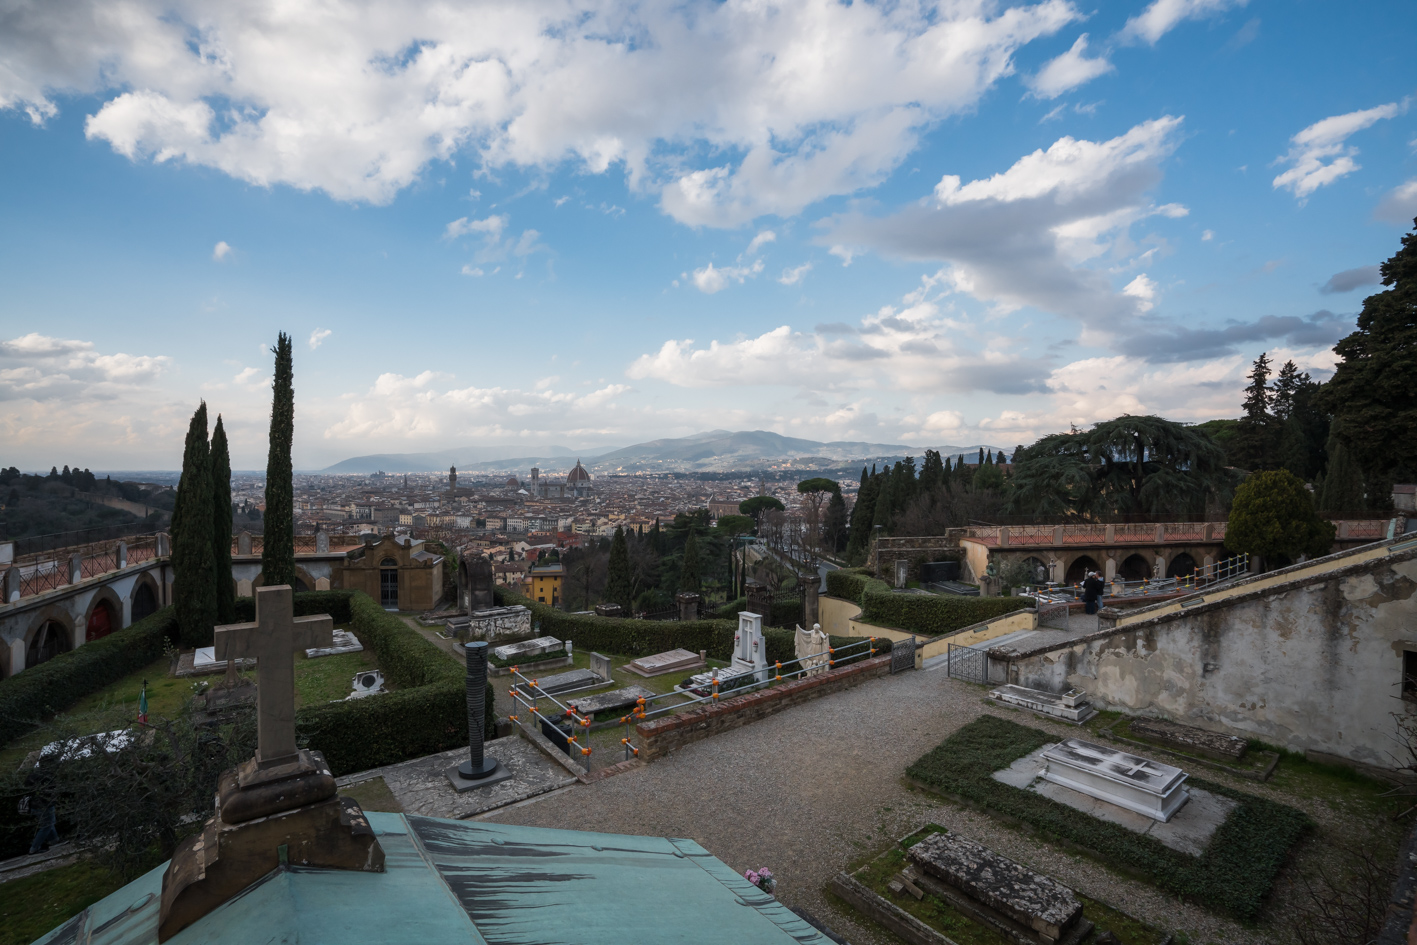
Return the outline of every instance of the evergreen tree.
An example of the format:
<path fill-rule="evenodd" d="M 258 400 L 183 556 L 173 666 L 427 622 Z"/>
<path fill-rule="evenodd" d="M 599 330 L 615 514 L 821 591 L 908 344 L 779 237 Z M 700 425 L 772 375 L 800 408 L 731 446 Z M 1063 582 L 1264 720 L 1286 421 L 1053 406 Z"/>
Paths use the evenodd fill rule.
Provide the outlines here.
<path fill-rule="evenodd" d="M 293 542 L 294 534 L 292 445 L 293 441 L 293 379 L 292 346 L 290 337 L 283 332 L 279 334 L 275 354 L 275 368 L 265 491 L 266 503 L 262 560 L 262 578 L 264 586 L 287 585 L 294 587 L 296 576 Z"/>
<path fill-rule="evenodd" d="M 918 489 L 921 494 L 932 495 L 944 485 L 946 474 L 944 464 L 939 453 L 932 450 L 926 450 L 918 480 Z"/>
<path fill-rule="evenodd" d="M 977 466 L 983 466 L 985 461 L 985 452 L 982 446 L 979 451 Z"/>
<path fill-rule="evenodd" d="M 207 411 L 204 401 L 193 415 L 184 447 L 183 467 L 175 501 L 171 528 L 172 544 L 171 562 L 174 574 L 173 597 L 181 642 L 186 646 L 203 646 L 211 643 L 217 615 L 215 572 L 212 549 L 211 478 L 211 462 L 207 437 Z"/>
<path fill-rule="evenodd" d="M 876 493 L 876 500 L 874 504 L 874 513 L 869 532 L 865 537 L 865 547 L 869 548 L 870 541 L 877 526 L 880 526 L 885 534 L 889 534 L 892 518 L 892 485 L 892 469 L 884 464 L 878 477 L 879 484 Z"/>
<path fill-rule="evenodd" d="M 849 562 L 854 565 L 863 559 L 868 544 L 874 518 L 876 501 L 880 485 L 873 466 L 872 471 L 868 474 L 863 467 L 863 474 L 856 501 L 851 513 L 846 554 Z"/>
<path fill-rule="evenodd" d="M 234 599 L 235 591 L 232 570 L 232 549 L 233 515 L 230 482 L 231 474 L 228 442 L 220 414 L 212 434 L 210 447 L 211 469 L 212 542 L 216 609 L 216 619 L 219 624 L 235 623 Z"/>
<path fill-rule="evenodd" d="M 823 521 L 823 531 L 826 547 L 833 553 L 839 553 L 842 549 L 843 544 L 847 531 L 847 512 L 845 502 L 839 489 L 831 495 Z"/>
<path fill-rule="evenodd" d="M 1401 249 L 1379 267 L 1383 285 L 1391 288 L 1366 298 L 1354 332 L 1338 342 L 1333 349 L 1341 357 L 1331 380 L 1324 386 L 1320 404 L 1332 415 L 1339 438 L 1365 478 L 1384 482 L 1417 480 L 1417 343 L 1417 229 L 1403 236 Z"/>
<path fill-rule="evenodd" d="M 1315 510 L 1311 496 L 1301 481 L 1287 470 L 1254 472 L 1237 489 L 1228 521 L 1225 540 L 1226 547 L 1234 551 L 1258 556 L 1282 567 L 1302 555 L 1313 557 L 1327 554 L 1336 534 L 1334 524 L 1321 519 Z"/>
<path fill-rule="evenodd" d="M 1328 464 L 1324 474 L 1322 487 L 1317 493 L 1319 509 L 1324 512 L 1346 512 L 1363 509 L 1365 505 L 1363 478 L 1357 465 L 1353 462 L 1349 451 L 1335 430 L 1328 443 Z"/>
<path fill-rule="evenodd" d="M 620 605 L 625 616 L 630 615 L 633 599 L 633 582 L 626 536 L 623 527 L 617 526 L 611 544 L 607 566 L 606 584 L 603 596 L 605 600 Z"/>
<path fill-rule="evenodd" d="M 1006 464 L 1007 462 L 1004 452 L 1001 449 L 997 454 L 995 462 L 998 464 Z"/>
<path fill-rule="evenodd" d="M 1292 360 L 1287 360 L 1276 376 L 1272 394 L 1273 414 L 1280 421 L 1287 421 L 1295 409 L 1298 392 L 1312 380 L 1306 372 L 1300 373 Z"/>
<path fill-rule="evenodd" d="M 701 593 L 701 565 L 694 531 L 690 529 L 684 549 L 678 581 L 679 592 Z"/>
<path fill-rule="evenodd" d="M 1272 414 L 1273 394 L 1267 382 L 1271 372 L 1271 363 L 1265 351 L 1254 363 L 1248 378 L 1250 383 L 1245 389 L 1243 412 L 1235 439 L 1234 451 L 1237 459 L 1244 468 L 1251 470 L 1271 469 L 1275 464 L 1275 422 Z"/>

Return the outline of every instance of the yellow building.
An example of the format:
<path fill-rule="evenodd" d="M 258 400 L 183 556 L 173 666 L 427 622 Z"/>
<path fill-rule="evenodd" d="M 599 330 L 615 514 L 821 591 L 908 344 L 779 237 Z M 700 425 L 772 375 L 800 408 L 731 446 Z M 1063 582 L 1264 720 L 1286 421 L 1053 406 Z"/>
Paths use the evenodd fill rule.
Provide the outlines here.
<path fill-rule="evenodd" d="M 562 587 L 565 573 L 563 565 L 557 559 L 543 563 L 534 563 L 529 568 L 524 582 L 528 587 L 528 596 L 534 601 L 558 608 L 562 601 Z"/>

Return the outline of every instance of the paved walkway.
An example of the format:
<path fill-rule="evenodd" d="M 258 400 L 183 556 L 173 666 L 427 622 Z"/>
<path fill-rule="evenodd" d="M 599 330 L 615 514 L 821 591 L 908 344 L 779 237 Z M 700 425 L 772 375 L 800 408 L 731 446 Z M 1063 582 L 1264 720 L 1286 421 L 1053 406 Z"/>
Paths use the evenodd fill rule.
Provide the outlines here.
<path fill-rule="evenodd" d="M 1274 933 L 1246 929 L 1084 860 L 1036 842 L 980 813 L 958 808 L 900 784 L 904 768 L 956 729 L 987 711 L 1071 736 L 1078 730 L 983 704 L 984 688 L 948 679 L 942 671 L 918 671 L 872 681 L 690 746 L 640 769 L 481 816 L 500 822 L 694 839 L 738 871 L 767 866 L 780 878 L 779 896 L 787 905 L 807 908 L 856 945 L 888 941 L 880 932 L 864 928 L 826 902 L 822 889 L 831 876 L 931 819 L 1144 919 L 1189 932 L 1193 941 L 1215 943 L 1270 942 Z"/>

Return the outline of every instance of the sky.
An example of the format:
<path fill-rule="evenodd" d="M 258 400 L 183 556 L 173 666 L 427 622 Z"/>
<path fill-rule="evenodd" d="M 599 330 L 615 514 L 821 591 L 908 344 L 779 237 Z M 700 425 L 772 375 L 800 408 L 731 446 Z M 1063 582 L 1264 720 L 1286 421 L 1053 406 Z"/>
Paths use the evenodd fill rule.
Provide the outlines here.
<path fill-rule="evenodd" d="M 1323 379 L 1378 273 L 1417 214 L 1417 18 L 1409 1 L 1350 3 L 1283 0 L 833 2 L 532 2 L 0 0 L 0 466 L 176 469 L 188 420 L 200 399 L 225 419 L 236 469 L 264 467 L 274 342 L 282 330 L 295 339 L 296 468 L 315 469 L 354 455 L 483 446 L 594 451 L 712 429 L 763 429 L 806 438 L 930 446 L 987 443 L 1003 448 L 1129 412 L 1191 422 L 1236 415 L 1250 362 L 1264 350 Z"/>

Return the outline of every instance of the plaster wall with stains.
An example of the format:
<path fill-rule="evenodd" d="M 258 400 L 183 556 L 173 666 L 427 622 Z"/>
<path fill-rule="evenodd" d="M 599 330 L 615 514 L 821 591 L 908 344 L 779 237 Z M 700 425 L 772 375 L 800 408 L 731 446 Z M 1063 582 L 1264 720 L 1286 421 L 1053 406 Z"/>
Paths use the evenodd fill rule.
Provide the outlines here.
<path fill-rule="evenodd" d="M 1166 614 L 1047 651 L 1022 654 L 1008 662 L 1009 682 L 1045 690 L 1085 689 L 1096 704 L 1133 714 L 1166 718 L 1212 730 L 1251 736 L 1292 750 L 1313 750 L 1384 768 L 1402 765 L 1394 714 L 1417 713 L 1417 701 L 1403 698 L 1404 651 L 1417 652 L 1417 549 L 1267 588 L 1247 597 L 1185 612 Z"/>

